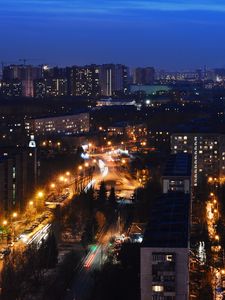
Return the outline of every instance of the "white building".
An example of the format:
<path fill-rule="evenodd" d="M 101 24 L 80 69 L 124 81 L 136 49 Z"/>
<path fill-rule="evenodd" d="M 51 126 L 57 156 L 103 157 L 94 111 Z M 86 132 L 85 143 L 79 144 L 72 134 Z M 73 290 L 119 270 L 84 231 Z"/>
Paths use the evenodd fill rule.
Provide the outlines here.
<path fill-rule="evenodd" d="M 47 135 L 75 135 L 79 134 L 88 133 L 90 129 L 89 113 L 79 113 L 77 114 L 52 117 L 48 117 L 28 120 L 26 120 L 25 124 L 25 128 L 28 134 L 42 135 L 46 136 Z"/>

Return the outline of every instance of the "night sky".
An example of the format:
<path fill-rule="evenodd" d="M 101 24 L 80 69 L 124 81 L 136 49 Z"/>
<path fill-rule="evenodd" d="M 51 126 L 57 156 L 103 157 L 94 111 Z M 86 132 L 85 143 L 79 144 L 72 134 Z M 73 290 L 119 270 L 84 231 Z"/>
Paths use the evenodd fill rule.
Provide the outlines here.
<path fill-rule="evenodd" d="M 225 67 L 225 0 L 219 0 L 110 0 L 0 0 L 0 61 L 18 63 L 18 58 L 27 58 L 30 64 L 46 63 L 52 65 L 64 65 L 98 63 L 122 63 L 132 66 L 139 66 L 152 65 L 156 67 L 173 70 L 198 68 L 206 65 L 210 67 Z"/>

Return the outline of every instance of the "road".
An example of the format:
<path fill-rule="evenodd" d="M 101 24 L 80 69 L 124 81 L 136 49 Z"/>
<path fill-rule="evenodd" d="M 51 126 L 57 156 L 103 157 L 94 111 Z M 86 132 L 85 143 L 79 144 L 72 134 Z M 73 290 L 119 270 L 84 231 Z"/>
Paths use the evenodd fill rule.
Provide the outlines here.
<path fill-rule="evenodd" d="M 212 247 L 211 246 L 212 251 L 213 265 L 215 265 L 211 267 L 212 279 L 211 285 L 212 285 L 213 292 L 214 296 L 214 300 L 222 300 L 223 298 L 224 292 L 222 291 L 223 283 L 223 279 L 225 271 L 224 268 L 219 267 L 215 267 L 216 265 L 220 265 L 224 263 L 225 262 L 221 262 L 222 252 L 223 254 L 224 248 L 223 250 L 220 244 L 220 236 L 218 235 L 217 228 L 217 223 L 220 217 L 219 209 L 218 204 L 218 200 L 216 196 L 215 192 L 211 192 L 209 195 L 208 201 L 206 203 L 206 217 L 209 237 Z"/>
<path fill-rule="evenodd" d="M 113 224 L 107 229 L 103 229 L 101 234 L 98 239 L 98 241 L 95 246 L 92 247 L 83 260 L 81 264 L 77 274 L 72 284 L 71 290 L 69 290 L 64 300 L 85 300 L 88 296 L 94 282 L 93 273 L 94 270 L 99 270 L 107 257 L 107 251 L 109 242 L 111 237 L 119 234 L 117 224 Z M 112 153 L 106 153 L 102 154 L 94 154 L 95 159 L 97 159 L 100 170 L 100 174 L 95 174 L 92 179 L 95 187 L 103 180 L 106 182 L 111 182 L 115 183 L 115 189 L 118 196 L 129 199 L 139 185 L 139 183 L 130 176 L 128 172 L 125 168 L 121 169 L 121 162 L 118 158 L 118 154 L 112 156 Z"/>

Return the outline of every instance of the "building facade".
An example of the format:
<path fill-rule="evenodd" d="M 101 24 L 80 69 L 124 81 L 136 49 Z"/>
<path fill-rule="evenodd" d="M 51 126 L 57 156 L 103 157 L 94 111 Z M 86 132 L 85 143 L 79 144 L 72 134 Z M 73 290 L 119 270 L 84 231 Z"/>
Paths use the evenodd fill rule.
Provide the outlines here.
<path fill-rule="evenodd" d="M 88 133 L 90 129 L 89 113 L 77 113 L 79 114 L 61 116 L 41 118 L 36 119 L 26 120 L 25 125 L 26 130 L 28 135 L 33 134 L 40 136 L 63 135 L 74 135 Z"/>
<path fill-rule="evenodd" d="M 181 153 L 177 154 L 174 154 L 170 155 L 170 157 L 168 161 L 162 177 L 163 194 L 164 193 L 165 194 L 169 192 L 182 192 L 186 194 L 190 194 L 191 193 L 192 181 L 191 183 L 192 173 L 192 158 L 190 154 L 186 154 Z"/>
<path fill-rule="evenodd" d="M 225 135 L 215 134 L 205 134 L 197 133 L 199 134 L 190 133 L 186 134 L 182 133 L 176 133 L 171 136 L 171 150 L 173 154 L 180 153 L 188 153 L 192 154 L 193 182 L 193 186 L 198 186 L 202 176 L 217 178 L 217 179 L 224 178 L 225 174 Z"/>
<path fill-rule="evenodd" d="M 141 300 L 185 300 L 189 299 L 189 241 L 190 195 L 182 193 L 172 192 L 173 193 L 164 194 L 155 202 L 150 215 L 150 220 L 145 233 L 141 249 Z"/>
<path fill-rule="evenodd" d="M 148 67 L 144 68 L 136 68 L 134 72 L 134 84 L 143 85 L 149 85 L 154 83 L 155 77 L 155 69 L 152 67 Z"/>
<path fill-rule="evenodd" d="M 128 69 L 126 66 L 118 64 L 105 64 L 100 66 L 100 80 L 101 94 L 105 96 L 111 96 L 119 92 L 123 92 L 122 93 L 126 92 L 128 85 Z"/>
<path fill-rule="evenodd" d="M 14 211 L 23 210 L 25 205 L 25 201 L 31 196 L 34 191 L 35 186 L 36 182 L 36 169 L 37 165 L 36 156 L 36 148 L 19 148 L 21 149 L 0 148 L 0 204 L 1 214 L 5 216 L 9 214 Z"/>

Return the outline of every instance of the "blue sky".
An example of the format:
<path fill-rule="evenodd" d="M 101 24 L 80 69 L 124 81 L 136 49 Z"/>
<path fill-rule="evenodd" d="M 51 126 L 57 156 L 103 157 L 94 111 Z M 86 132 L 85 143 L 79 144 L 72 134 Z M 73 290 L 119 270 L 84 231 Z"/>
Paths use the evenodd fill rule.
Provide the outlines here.
<path fill-rule="evenodd" d="M 14 62 L 23 57 L 30 59 L 30 63 L 44 63 L 64 65 L 92 63 L 103 63 L 108 62 L 123 63 L 133 66 L 153 65 L 158 68 L 173 69 L 190 69 L 205 66 L 214 67 L 225 66 L 225 0 L 153 0 L 63 0 L 1 0 L 0 17 L 0 60 L 8 62 Z"/>

